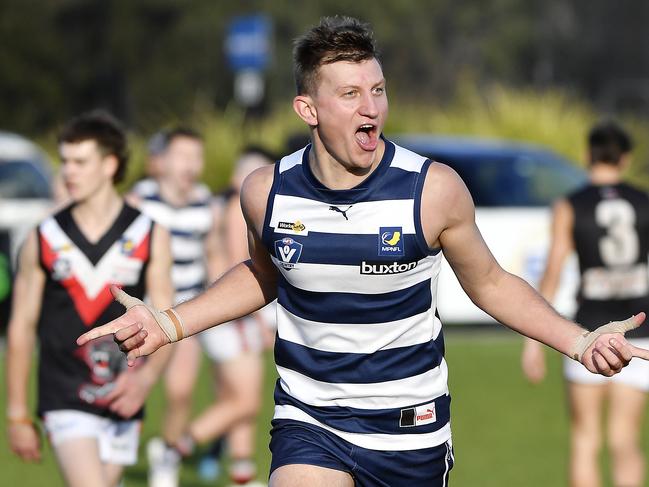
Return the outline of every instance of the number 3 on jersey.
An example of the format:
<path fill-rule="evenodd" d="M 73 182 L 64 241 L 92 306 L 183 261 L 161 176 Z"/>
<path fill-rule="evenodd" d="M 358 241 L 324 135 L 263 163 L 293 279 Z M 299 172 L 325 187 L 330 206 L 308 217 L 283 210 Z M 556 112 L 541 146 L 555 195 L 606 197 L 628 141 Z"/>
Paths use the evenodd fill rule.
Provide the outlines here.
<path fill-rule="evenodd" d="M 607 234 L 599 240 L 600 255 L 605 265 L 610 266 L 628 265 L 637 261 L 639 250 L 639 239 L 635 228 L 636 216 L 634 208 L 628 201 L 620 199 L 613 199 L 600 201 L 595 210 L 596 222 L 606 230 Z"/>

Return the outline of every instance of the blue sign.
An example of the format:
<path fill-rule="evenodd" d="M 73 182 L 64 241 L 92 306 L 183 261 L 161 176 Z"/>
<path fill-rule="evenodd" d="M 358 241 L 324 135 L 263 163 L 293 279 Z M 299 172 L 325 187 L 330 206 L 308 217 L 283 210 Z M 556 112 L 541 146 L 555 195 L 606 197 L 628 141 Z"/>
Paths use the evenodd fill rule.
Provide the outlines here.
<path fill-rule="evenodd" d="M 251 15 L 247 16 L 236 17 L 229 23 L 225 41 L 225 50 L 228 62 L 232 69 L 236 71 L 252 69 L 253 70 L 264 70 L 269 64 L 271 57 L 271 45 L 272 23 L 265 15 Z"/>

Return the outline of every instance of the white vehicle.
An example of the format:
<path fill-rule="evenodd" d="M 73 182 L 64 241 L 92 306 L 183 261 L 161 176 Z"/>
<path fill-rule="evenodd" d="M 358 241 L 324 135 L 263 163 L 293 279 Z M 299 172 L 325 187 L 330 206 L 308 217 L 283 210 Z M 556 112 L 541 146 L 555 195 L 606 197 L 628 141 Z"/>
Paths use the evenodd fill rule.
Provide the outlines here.
<path fill-rule="evenodd" d="M 51 166 L 45 153 L 33 143 L 16 134 L 0 131 L 0 326 L 6 321 L 8 314 L 11 272 L 19 246 L 28 233 L 52 208 Z"/>
<path fill-rule="evenodd" d="M 587 173 L 573 163 L 550 151 L 538 146 L 507 141 L 454 137 L 441 137 L 426 135 L 405 135 L 392 138 L 400 145 L 429 158 L 450 165 L 461 176 L 472 195 L 476 206 L 476 222 L 487 244 L 498 261 L 506 270 L 521 277 L 536 287 L 544 267 L 549 244 L 551 205 L 554 200 L 587 182 Z M 447 262 L 444 259 L 438 284 L 439 313 L 443 323 L 461 324 L 494 323 L 493 319 L 473 304 L 464 292 Z M 553 304 L 558 311 L 567 316 L 572 316 L 576 310 L 575 293 L 578 280 L 577 259 L 573 256 L 565 267 L 559 291 Z"/>

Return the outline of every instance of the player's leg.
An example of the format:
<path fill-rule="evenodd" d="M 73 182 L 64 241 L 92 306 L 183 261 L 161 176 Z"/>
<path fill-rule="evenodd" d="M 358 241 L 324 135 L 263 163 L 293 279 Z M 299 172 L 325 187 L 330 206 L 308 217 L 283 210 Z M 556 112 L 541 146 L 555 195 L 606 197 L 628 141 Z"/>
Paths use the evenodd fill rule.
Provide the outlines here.
<path fill-rule="evenodd" d="M 569 381 L 567 386 L 570 411 L 571 454 L 570 459 L 569 474 L 571 487 L 599 487 L 601 483 L 600 471 L 598 458 L 602 445 L 601 421 L 608 384 L 582 384 Z"/>
<path fill-rule="evenodd" d="M 178 440 L 186 428 L 191 411 L 193 393 L 199 372 L 202 354 L 199 341 L 191 337 L 173 345 L 175 349 L 164 374 L 164 384 L 166 400 L 165 413 L 163 428 L 163 437 L 166 442 L 173 444 Z"/>
<path fill-rule="evenodd" d="M 291 464 L 282 466 L 274 470 L 270 478 L 269 487 L 301 487 L 305 486 L 316 487 L 354 487 L 354 481 L 350 474 L 339 470 L 311 465 L 297 464 Z"/>
<path fill-rule="evenodd" d="M 641 438 L 647 393 L 649 389 L 649 363 L 635 358 L 623 371 L 612 379 L 608 416 L 608 443 L 610 451 L 614 486 L 619 487 L 638 487 L 644 485 L 645 473 L 645 462 L 641 444 Z M 641 340 L 645 343 L 636 343 L 637 340 L 631 342 L 639 346 L 649 346 L 649 340 Z"/>
<path fill-rule="evenodd" d="M 194 336 L 173 344 L 174 350 L 164 375 L 165 407 L 164 419 L 162 427 L 162 438 L 152 438 L 147 445 L 147 457 L 149 465 L 148 482 L 150 487 L 174 487 L 178 485 L 181 458 L 177 451 L 169 445 L 176 444 L 186 428 L 191 411 L 193 393 L 200 369 L 200 364 L 202 355 L 199 341 Z"/>
<path fill-rule="evenodd" d="M 227 440 L 230 458 L 229 474 L 232 481 L 237 485 L 246 484 L 252 481 L 257 475 L 257 467 L 254 458 L 256 442 L 256 437 L 257 425 L 255 420 L 247 420 L 234 424 L 227 435 L 228 441 Z"/>
<path fill-rule="evenodd" d="M 77 437 L 63 440 L 52 445 L 56 460 L 60 470 L 68 487 L 112 487 L 108 482 L 105 476 L 103 465 L 100 459 L 98 442 L 96 438 L 90 437 Z"/>
<path fill-rule="evenodd" d="M 217 367 L 219 390 L 223 392 L 219 394 L 219 399 L 191 422 L 189 429 L 191 437 L 198 443 L 204 443 L 225 434 L 232 426 L 238 422 L 251 419 L 258 413 L 261 403 L 260 391 L 263 377 L 262 360 L 259 354 L 255 352 L 241 354 L 235 358 L 222 363 Z"/>

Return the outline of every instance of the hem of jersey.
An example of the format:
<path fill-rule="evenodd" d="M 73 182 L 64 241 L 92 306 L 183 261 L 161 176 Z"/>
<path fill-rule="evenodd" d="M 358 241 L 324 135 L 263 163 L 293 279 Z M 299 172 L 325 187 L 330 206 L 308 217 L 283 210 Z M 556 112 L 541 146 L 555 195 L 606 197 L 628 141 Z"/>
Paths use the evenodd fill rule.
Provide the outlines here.
<path fill-rule="evenodd" d="M 322 423 L 295 406 L 287 405 L 276 405 L 273 420 L 291 420 L 308 424 L 318 427 L 335 435 L 351 444 L 368 450 L 391 451 L 408 451 L 435 447 L 443 444 L 451 438 L 450 420 L 438 430 L 429 433 L 411 434 L 381 434 L 381 439 L 376 439 L 376 434 L 370 433 L 352 433 L 339 430 Z M 405 435 L 411 436 L 410 442 L 402 441 Z M 429 441 L 424 441 L 423 436 L 429 437 Z"/>

